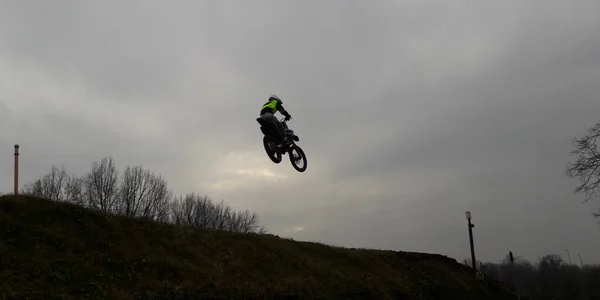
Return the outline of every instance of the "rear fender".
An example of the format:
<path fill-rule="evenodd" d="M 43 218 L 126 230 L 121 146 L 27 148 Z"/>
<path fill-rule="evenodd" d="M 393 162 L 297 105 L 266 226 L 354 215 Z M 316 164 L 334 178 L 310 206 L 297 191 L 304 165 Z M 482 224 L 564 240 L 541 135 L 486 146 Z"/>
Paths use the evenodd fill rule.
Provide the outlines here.
<path fill-rule="evenodd" d="M 274 124 L 271 124 L 267 123 L 259 128 L 264 135 L 276 138 L 279 138 L 280 136 L 280 135 L 277 129 Z"/>
<path fill-rule="evenodd" d="M 267 136 L 270 136 L 270 134 L 269 130 L 264 127 L 266 126 L 261 126 L 260 129 L 263 134 Z"/>
<path fill-rule="evenodd" d="M 256 120 L 261 126 L 265 126 L 267 123 L 264 119 L 260 118 L 257 118 Z"/>

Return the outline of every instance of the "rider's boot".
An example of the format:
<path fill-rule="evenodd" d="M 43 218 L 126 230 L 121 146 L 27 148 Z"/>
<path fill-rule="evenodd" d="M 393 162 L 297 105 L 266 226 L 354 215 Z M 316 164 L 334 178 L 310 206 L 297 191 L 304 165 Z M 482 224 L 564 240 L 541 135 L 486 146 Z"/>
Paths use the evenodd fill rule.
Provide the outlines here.
<path fill-rule="evenodd" d="M 282 130 L 280 131 L 281 141 L 281 145 L 284 146 L 288 143 L 289 140 L 287 134 L 284 130 Z"/>
<path fill-rule="evenodd" d="M 277 146 L 278 148 L 282 148 L 286 146 L 288 142 L 288 139 L 285 137 L 284 136 L 281 140 L 281 144 L 280 142 Z"/>

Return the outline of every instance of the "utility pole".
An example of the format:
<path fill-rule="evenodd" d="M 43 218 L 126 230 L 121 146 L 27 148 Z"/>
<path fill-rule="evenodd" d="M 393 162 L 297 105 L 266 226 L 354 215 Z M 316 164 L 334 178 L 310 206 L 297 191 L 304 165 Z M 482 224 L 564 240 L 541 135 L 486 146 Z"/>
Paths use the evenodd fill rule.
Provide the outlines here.
<path fill-rule="evenodd" d="M 517 293 L 517 298 L 520 300 L 520 294 L 518 290 L 518 286 L 517 282 L 516 277 L 514 266 L 514 257 L 512 251 L 509 251 L 509 256 L 510 260 L 511 268 L 513 279 L 513 284 L 515 285 L 515 289 Z"/>
<path fill-rule="evenodd" d="M 15 143 L 14 148 L 14 195 L 17 196 L 18 196 L 18 186 L 19 188 L 18 181 L 18 171 L 19 166 L 18 165 L 19 149 L 19 145 Z"/>
<path fill-rule="evenodd" d="M 472 268 L 476 271 L 477 271 L 476 261 L 474 249 L 474 245 L 473 238 L 472 229 L 475 225 L 471 223 L 471 215 L 470 211 L 466 211 L 465 214 L 468 221 L 468 228 L 470 243 L 470 247 L 472 264 Z"/>

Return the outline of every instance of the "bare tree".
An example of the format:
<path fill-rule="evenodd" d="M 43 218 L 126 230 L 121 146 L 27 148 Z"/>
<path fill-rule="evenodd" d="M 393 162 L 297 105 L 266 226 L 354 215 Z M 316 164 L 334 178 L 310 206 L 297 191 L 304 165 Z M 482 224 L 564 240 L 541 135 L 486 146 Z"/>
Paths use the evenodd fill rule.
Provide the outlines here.
<path fill-rule="evenodd" d="M 260 233 L 265 233 L 264 228 L 259 226 L 259 219 L 256 214 L 252 214 L 248 211 L 236 212 L 222 201 L 217 204 L 213 202 L 206 196 L 201 196 L 191 193 L 173 201 L 171 207 L 171 219 L 173 223 L 178 224 L 210 229 L 247 233 L 253 232 Z"/>
<path fill-rule="evenodd" d="M 548 254 L 538 259 L 538 270 L 539 282 L 543 297 L 546 299 L 551 299 L 555 295 L 559 294 L 560 292 L 562 277 L 560 273 L 561 269 L 563 265 L 563 260 L 561 256 L 556 254 Z"/>
<path fill-rule="evenodd" d="M 119 190 L 119 201 L 117 205 L 117 213 L 127 216 L 134 217 L 140 216 L 150 218 L 156 220 L 166 220 L 168 216 L 169 203 L 172 195 L 170 190 L 168 190 L 167 183 L 162 177 L 144 169 L 140 166 L 131 167 L 127 166 L 121 179 Z"/>
<path fill-rule="evenodd" d="M 68 176 L 64 167 L 59 168 L 53 165 L 50 173 L 43 177 L 42 182 L 43 189 L 48 193 L 47 198 L 51 200 L 59 201 L 64 200 L 64 196 L 63 189 L 66 183 Z"/>
<path fill-rule="evenodd" d="M 171 211 L 172 221 L 176 224 L 185 225 L 203 228 L 210 228 L 211 221 L 214 203 L 206 196 L 200 196 L 193 193 L 189 193 L 182 197 L 181 196 L 173 201 L 171 205 Z"/>
<path fill-rule="evenodd" d="M 228 224 L 228 230 L 237 232 L 248 233 L 252 232 L 263 233 L 267 232 L 260 226 L 258 221 L 259 221 L 258 215 L 254 213 L 251 214 L 247 209 L 242 212 L 232 212 L 229 217 Z"/>
<path fill-rule="evenodd" d="M 26 184 L 23 189 L 23 194 L 46 198 L 55 201 L 64 201 L 64 189 L 66 184 L 68 180 L 68 176 L 64 167 L 59 168 L 55 166 L 52 166 L 50 172 L 45 175 L 41 178 L 36 180 L 32 183 Z"/>
<path fill-rule="evenodd" d="M 99 162 L 93 162 L 91 171 L 84 177 L 85 197 L 89 206 L 104 212 L 114 212 L 117 197 L 118 187 L 118 171 L 115 166 L 114 160 L 110 157 L 105 157 Z"/>
<path fill-rule="evenodd" d="M 45 198 L 56 201 L 64 201 L 110 213 L 122 215 L 129 217 L 141 217 L 163 222 L 169 222 L 203 228 L 248 233 L 266 233 L 265 227 L 260 226 L 258 216 L 248 210 L 237 212 L 223 201 L 216 203 L 206 196 L 200 196 L 193 193 L 175 198 L 166 181 L 161 176 L 139 166 L 127 166 L 121 177 L 115 166 L 114 160 L 110 157 L 105 157 L 99 162 L 94 162 L 90 171 L 82 177 L 71 176 L 67 174 L 64 167 L 60 168 L 53 166 L 50 172 L 39 179 L 25 185 L 21 193 Z"/>
<path fill-rule="evenodd" d="M 210 222 L 209 224 L 210 228 L 218 230 L 227 230 L 227 225 L 231 211 L 231 208 L 225 204 L 223 200 L 218 204 L 213 205 L 212 210 L 210 214 Z"/>
<path fill-rule="evenodd" d="M 24 185 L 21 189 L 20 194 L 23 195 L 34 196 L 39 197 L 43 197 L 42 180 L 38 179 L 34 181 L 29 183 L 24 184 Z"/>
<path fill-rule="evenodd" d="M 69 176 L 66 182 L 64 194 L 64 201 L 71 203 L 77 204 L 83 206 L 87 205 L 84 200 L 84 192 L 85 194 L 84 185 L 84 178 L 73 176 Z"/>
<path fill-rule="evenodd" d="M 586 135 L 572 139 L 572 142 L 575 149 L 570 153 L 576 156 L 575 160 L 570 162 L 566 170 L 566 175 L 571 178 L 578 178 L 581 184 L 575 188 L 575 193 L 583 192 L 586 196 L 584 202 L 588 201 L 600 192 L 600 152 L 597 141 L 600 136 L 600 121 L 588 129 L 588 130 Z M 599 213 L 594 213 L 594 217 L 600 217 L 600 210 Z"/>

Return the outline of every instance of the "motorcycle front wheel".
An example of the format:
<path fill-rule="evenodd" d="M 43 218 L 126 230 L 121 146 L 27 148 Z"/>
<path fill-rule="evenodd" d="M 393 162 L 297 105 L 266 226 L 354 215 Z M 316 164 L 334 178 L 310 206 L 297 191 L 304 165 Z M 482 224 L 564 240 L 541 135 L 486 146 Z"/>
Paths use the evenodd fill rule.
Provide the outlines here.
<path fill-rule="evenodd" d="M 307 168 L 307 160 L 306 156 L 304 152 L 299 146 L 295 145 L 289 150 L 289 153 L 290 161 L 295 170 L 299 172 L 304 172 Z M 297 166 L 299 162 L 303 162 L 303 166 L 301 167 Z M 294 154 L 294 150 L 296 153 L 298 154 Z"/>

